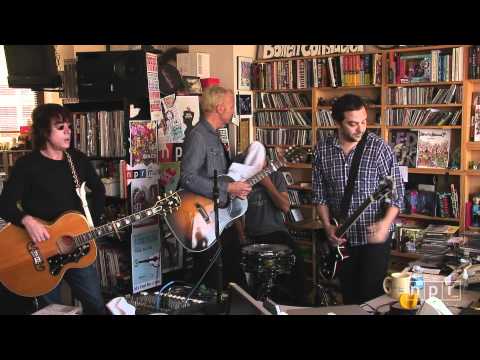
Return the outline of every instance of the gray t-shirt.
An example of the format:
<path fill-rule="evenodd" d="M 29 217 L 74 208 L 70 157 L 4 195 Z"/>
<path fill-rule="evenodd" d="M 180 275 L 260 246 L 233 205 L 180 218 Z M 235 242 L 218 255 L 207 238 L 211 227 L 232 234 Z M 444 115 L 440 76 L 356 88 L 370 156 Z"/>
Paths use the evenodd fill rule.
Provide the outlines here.
<path fill-rule="evenodd" d="M 248 236 L 257 236 L 266 234 L 277 231 L 287 231 L 287 229 L 280 209 L 276 207 L 270 196 L 264 186 L 256 183 L 248 197 L 248 208 L 245 220 L 245 231 Z M 287 185 L 281 173 L 277 171 L 270 175 L 271 180 L 279 192 L 287 192 L 288 190 Z"/>

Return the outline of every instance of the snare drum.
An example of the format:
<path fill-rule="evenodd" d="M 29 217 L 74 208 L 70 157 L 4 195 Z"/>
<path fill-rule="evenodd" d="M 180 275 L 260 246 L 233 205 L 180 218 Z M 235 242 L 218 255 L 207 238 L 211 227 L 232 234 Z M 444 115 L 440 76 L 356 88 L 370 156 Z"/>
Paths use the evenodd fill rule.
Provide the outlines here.
<path fill-rule="evenodd" d="M 268 272 L 273 272 L 277 274 L 289 274 L 295 262 L 295 257 L 292 250 L 287 245 L 269 244 L 253 244 L 242 248 L 241 266 L 244 272 L 258 274 Z"/>

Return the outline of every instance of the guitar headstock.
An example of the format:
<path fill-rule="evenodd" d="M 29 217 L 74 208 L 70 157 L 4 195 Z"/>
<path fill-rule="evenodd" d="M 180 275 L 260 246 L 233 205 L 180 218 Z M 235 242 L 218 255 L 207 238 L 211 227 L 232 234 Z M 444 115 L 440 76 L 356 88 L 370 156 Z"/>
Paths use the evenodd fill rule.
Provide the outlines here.
<path fill-rule="evenodd" d="M 394 189 L 394 182 L 391 176 L 386 176 L 381 180 L 377 189 L 373 195 L 372 196 L 374 200 L 378 200 L 387 196 L 388 196 L 393 193 Z"/>
<path fill-rule="evenodd" d="M 154 206 L 152 208 L 153 212 L 159 215 L 166 215 L 167 213 L 171 213 L 176 210 L 180 207 L 181 201 L 180 197 L 177 192 L 171 192 L 165 193 L 163 197 L 159 196 L 157 197 L 158 199 Z"/>

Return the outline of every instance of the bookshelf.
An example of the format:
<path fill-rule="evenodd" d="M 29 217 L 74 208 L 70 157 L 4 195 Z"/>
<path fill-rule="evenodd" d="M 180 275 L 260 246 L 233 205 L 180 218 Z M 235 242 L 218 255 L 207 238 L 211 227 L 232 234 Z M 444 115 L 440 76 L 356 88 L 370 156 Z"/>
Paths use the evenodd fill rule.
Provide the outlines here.
<path fill-rule="evenodd" d="M 480 170 L 469 169 L 468 165 L 470 161 L 480 162 L 480 142 L 471 141 L 472 94 L 480 92 L 479 47 L 468 45 L 438 45 L 373 51 L 353 54 L 336 54 L 320 56 L 256 60 L 253 66 L 254 108 L 253 131 L 255 140 L 262 140 L 257 134 L 258 123 L 256 119 L 261 111 L 277 112 L 293 110 L 309 114 L 311 133 L 308 143 L 297 144 L 313 149 L 321 132 L 336 130 L 333 120 L 329 121 L 327 112 L 331 109 L 330 101 L 347 93 L 353 93 L 367 99 L 368 131 L 374 131 L 387 142 L 391 144 L 393 135 L 403 131 L 433 131 L 442 130 L 450 133 L 449 159 L 457 148 L 460 156 L 458 166 L 437 168 L 408 167 L 409 181 L 406 188 L 415 184 L 436 184 L 436 190 L 447 192 L 453 182 L 458 195 L 458 216 L 438 216 L 423 214 L 400 214 L 401 219 L 426 223 L 447 223 L 460 226 L 461 230 L 465 229 L 466 213 L 465 205 L 472 195 L 480 192 Z M 260 109 L 256 106 L 260 98 L 272 94 L 283 94 L 287 96 L 298 94 L 309 99 L 309 106 Z M 288 164 L 288 169 L 295 181 L 289 189 L 300 189 L 299 182 L 311 182 L 311 163 Z M 421 73 L 407 73 L 408 63 L 424 55 L 429 59 L 434 75 L 421 79 Z M 333 72 L 339 84 L 332 84 L 329 71 L 322 68 L 321 64 L 329 58 L 340 65 Z M 302 210 L 311 219 L 316 219 L 315 208 Z M 292 144 L 288 143 L 276 147 L 281 150 Z M 318 70 L 316 75 L 312 70 L 316 64 Z M 282 128 L 271 124 L 269 129 Z M 472 62 L 472 52 L 477 56 Z"/>

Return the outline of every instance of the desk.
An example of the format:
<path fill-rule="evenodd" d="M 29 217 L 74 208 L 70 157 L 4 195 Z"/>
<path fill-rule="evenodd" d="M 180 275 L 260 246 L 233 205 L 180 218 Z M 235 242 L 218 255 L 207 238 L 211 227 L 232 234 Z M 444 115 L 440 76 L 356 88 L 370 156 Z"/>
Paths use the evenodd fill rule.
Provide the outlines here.
<path fill-rule="evenodd" d="M 444 303 L 454 315 L 459 314 L 461 310 L 469 307 L 474 302 L 480 298 L 480 292 L 476 291 L 460 289 L 445 285 L 443 281 L 444 277 L 445 276 L 437 275 L 424 274 L 424 278 L 425 286 L 419 297 L 424 300 L 434 296 L 443 301 Z M 372 312 L 376 312 L 381 315 L 386 314 L 389 310 L 389 306 L 386 305 L 396 302 L 396 300 L 387 295 L 383 295 L 371 300 L 361 306 L 367 311 Z"/>

